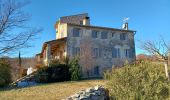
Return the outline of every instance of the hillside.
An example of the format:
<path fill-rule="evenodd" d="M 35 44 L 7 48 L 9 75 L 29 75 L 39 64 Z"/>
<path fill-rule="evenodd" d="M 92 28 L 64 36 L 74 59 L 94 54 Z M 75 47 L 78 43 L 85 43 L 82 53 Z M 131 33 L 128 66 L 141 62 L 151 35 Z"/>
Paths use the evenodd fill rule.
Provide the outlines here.
<path fill-rule="evenodd" d="M 60 100 L 65 98 L 81 90 L 98 85 L 105 85 L 105 81 L 103 80 L 83 80 L 85 81 L 73 82 L 63 82 L 57 83 L 45 84 L 37 86 L 24 88 L 9 90 L 4 91 L 0 91 L 0 99 L 3 100 L 35 100 Z"/>

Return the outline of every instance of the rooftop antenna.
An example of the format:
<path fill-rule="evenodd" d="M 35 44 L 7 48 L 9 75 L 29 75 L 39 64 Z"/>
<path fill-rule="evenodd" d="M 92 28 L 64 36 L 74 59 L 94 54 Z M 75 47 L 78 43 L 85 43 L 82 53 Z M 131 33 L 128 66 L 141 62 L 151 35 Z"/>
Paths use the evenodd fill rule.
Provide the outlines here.
<path fill-rule="evenodd" d="M 128 23 L 128 20 L 131 18 L 128 17 L 126 18 L 124 18 L 123 21 L 124 23 Z"/>
<path fill-rule="evenodd" d="M 128 18 L 124 18 L 123 21 L 122 29 L 127 30 L 128 30 L 128 20 L 131 18 L 126 17 Z"/>

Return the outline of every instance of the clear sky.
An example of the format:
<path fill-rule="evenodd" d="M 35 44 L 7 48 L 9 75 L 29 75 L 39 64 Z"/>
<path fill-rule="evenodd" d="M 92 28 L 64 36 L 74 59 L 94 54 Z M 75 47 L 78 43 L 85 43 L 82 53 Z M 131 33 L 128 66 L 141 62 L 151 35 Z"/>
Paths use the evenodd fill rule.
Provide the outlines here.
<path fill-rule="evenodd" d="M 22 56 L 28 57 L 33 56 L 41 51 L 43 43 L 47 41 L 55 39 L 55 31 L 54 26 L 55 22 L 60 18 L 58 17 L 77 14 L 84 13 L 88 13 L 90 17 L 92 25 L 101 26 L 111 27 L 116 28 L 120 28 L 122 25 L 122 19 L 126 17 L 130 17 L 129 24 L 129 28 L 137 31 L 136 36 L 135 34 L 136 50 L 137 54 L 144 52 L 139 49 L 140 43 L 137 41 L 151 40 L 155 40 L 159 39 L 160 35 L 163 35 L 166 40 L 170 40 L 170 31 L 169 33 L 170 27 L 170 0 L 30 0 L 31 2 L 29 5 L 24 8 L 25 12 L 31 13 L 32 17 L 30 23 L 31 26 L 43 27 L 44 31 L 38 35 L 38 39 L 32 42 L 33 46 L 32 48 L 28 48 L 21 51 Z"/>

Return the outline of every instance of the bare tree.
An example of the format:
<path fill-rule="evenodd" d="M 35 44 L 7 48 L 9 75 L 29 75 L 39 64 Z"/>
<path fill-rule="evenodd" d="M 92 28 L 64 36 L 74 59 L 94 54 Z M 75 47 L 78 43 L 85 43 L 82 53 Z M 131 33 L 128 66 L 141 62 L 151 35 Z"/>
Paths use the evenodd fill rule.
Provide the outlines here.
<path fill-rule="evenodd" d="M 169 80 L 168 70 L 167 65 L 169 64 L 169 60 L 170 48 L 170 43 L 166 42 L 164 38 L 161 36 L 161 39 L 158 41 L 147 41 L 142 43 L 141 48 L 149 53 L 153 55 L 157 58 L 157 60 L 164 62 L 165 67 L 165 71 L 166 75 L 168 78 Z"/>
<path fill-rule="evenodd" d="M 30 17 L 31 16 L 27 14 L 23 11 L 23 7 L 24 7 L 29 3 L 27 2 L 18 2 L 15 0 L 0 0 L 0 55 L 4 55 L 2 54 L 13 52 L 17 50 L 22 48 L 32 46 L 28 43 L 34 39 L 37 33 L 41 32 L 41 29 L 37 28 L 33 28 L 28 26 L 27 23 L 29 21 Z"/>
<path fill-rule="evenodd" d="M 94 59 L 92 55 L 92 48 L 91 43 L 92 43 L 88 37 L 86 37 L 83 39 L 82 40 L 80 44 L 80 50 L 81 48 L 80 52 L 81 50 L 80 55 L 80 62 L 83 67 L 81 68 L 85 68 L 83 70 L 83 72 L 84 70 L 87 75 L 88 78 L 90 75 L 91 69 L 93 68 L 95 60 Z"/>

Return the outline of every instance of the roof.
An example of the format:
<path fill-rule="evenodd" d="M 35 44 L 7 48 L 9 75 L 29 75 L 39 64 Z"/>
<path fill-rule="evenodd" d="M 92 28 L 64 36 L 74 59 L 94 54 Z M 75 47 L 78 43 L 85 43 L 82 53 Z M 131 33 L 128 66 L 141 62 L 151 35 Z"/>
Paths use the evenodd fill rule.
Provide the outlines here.
<path fill-rule="evenodd" d="M 88 13 L 84 13 L 80 14 L 78 14 L 66 16 L 59 17 L 61 18 L 70 17 L 82 16 L 86 16 L 84 17 L 88 16 Z"/>
<path fill-rule="evenodd" d="M 62 38 L 54 40 L 48 41 L 43 43 L 43 45 L 41 53 L 35 55 L 40 55 L 44 52 L 43 51 L 47 45 L 48 44 L 58 43 L 63 42 L 67 40 L 67 37 L 63 37 L 65 38 Z"/>
<path fill-rule="evenodd" d="M 69 25 L 81 27 L 94 28 L 104 29 L 118 31 L 131 32 L 135 32 L 137 31 L 131 30 L 126 30 L 114 28 L 108 27 L 97 26 L 87 25 L 81 25 L 68 23 L 66 24 Z"/>

